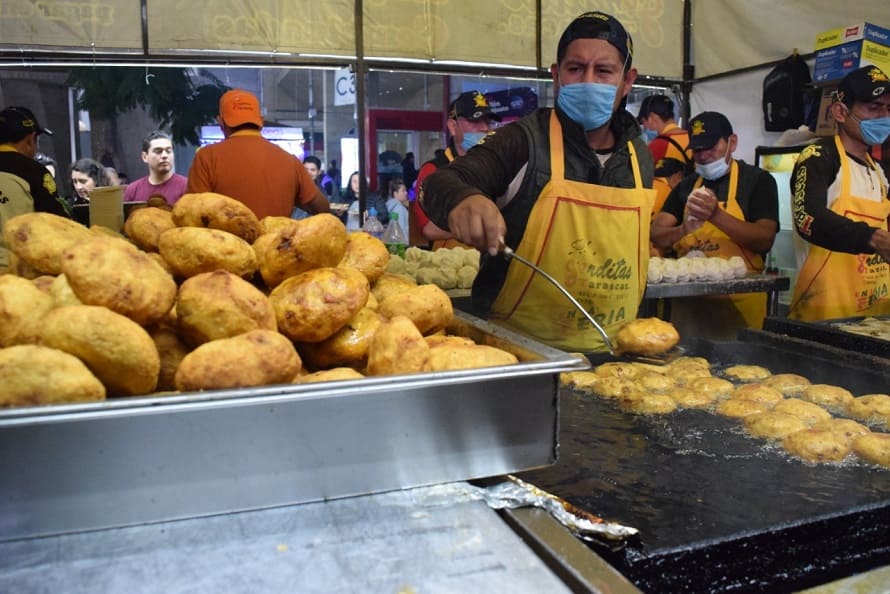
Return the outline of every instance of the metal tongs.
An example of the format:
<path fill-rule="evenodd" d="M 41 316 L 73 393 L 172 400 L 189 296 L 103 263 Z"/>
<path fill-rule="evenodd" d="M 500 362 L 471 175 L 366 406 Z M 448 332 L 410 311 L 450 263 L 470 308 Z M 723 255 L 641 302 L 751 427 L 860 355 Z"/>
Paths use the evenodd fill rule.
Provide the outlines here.
<path fill-rule="evenodd" d="M 518 255 L 508 246 L 504 245 L 501 251 L 506 258 L 517 260 L 530 268 L 535 272 L 541 275 L 558 289 L 586 318 L 593 326 L 602 338 L 611 356 L 618 356 L 608 335 L 604 329 L 584 307 L 568 290 L 564 288 L 560 282 L 538 266 L 523 257 Z"/>

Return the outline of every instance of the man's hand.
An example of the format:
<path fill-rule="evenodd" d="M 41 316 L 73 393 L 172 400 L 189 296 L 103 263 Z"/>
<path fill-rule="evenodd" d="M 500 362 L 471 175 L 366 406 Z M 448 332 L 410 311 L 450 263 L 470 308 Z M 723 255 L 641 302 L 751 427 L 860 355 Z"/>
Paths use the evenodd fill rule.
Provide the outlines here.
<path fill-rule="evenodd" d="M 687 200 L 686 206 L 690 218 L 703 222 L 710 220 L 718 206 L 717 198 L 713 191 L 704 187 L 699 187 L 691 192 Z"/>
<path fill-rule="evenodd" d="M 486 196 L 479 194 L 474 194 L 464 199 L 449 213 L 448 220 L 450 231 L 459 241 L 473 246 L 483 252 L 487 251 L 492 256 L 497 254 L 501 245 L 506 232 L 506 224 L 499 210 L 494 202 Z"/>
<path fill-rule="evenodd" d="M 890 232 L 880 229 L 876 229 L 873 234 L 869 244 L 875 251 L 875 253 L 881 256 L 886 262 L 890 263 Z"/>

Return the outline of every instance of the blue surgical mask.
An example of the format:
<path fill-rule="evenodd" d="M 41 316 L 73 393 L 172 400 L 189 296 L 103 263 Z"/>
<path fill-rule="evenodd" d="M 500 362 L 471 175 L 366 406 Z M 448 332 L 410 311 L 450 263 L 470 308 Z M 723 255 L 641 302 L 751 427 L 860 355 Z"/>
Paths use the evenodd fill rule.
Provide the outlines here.
<path fill-rule="evenodd" d="M 585 131 L 597 129 L 607 123 L 611 117 L 618 89 L 617 86 L 601 83 L 579 82 L 560 87 L 558 92 L 557 103 L 569 118 L 582 126 Z"/>
<path fill-rule="evenodd" d="M 487 134 L 483 132 L 464 132 L 462 141 L 461 146 L 464 152 L 468 151 L 482 140 Z"/>
<path fill-rule="evenodd" d="M 654 130 L 647 129 L 643 129 L 643 137 L 647 144 L 650 143 L 658 137 L 658 132 Z"/>
<path fill-rule="evenodd" d="M 726 158 L 727 154 L 724 154 L 724 156 L 710 163 L 702 164 L 696 163 L 695 168 L 696 173 L 707 180 L 716 180 L 724 176 L 728 171 L 730 165 Z M 727 145 L 727 152 L 728 154 L 729 148 Z"/>
<path fill-rule="evenodd" d="M 859 120 L 859 129 L 866 144 L 870 146 L 882 145 L 890 135 L 890 117 L 882 117 L 878 118 L 865 120 Z"/>

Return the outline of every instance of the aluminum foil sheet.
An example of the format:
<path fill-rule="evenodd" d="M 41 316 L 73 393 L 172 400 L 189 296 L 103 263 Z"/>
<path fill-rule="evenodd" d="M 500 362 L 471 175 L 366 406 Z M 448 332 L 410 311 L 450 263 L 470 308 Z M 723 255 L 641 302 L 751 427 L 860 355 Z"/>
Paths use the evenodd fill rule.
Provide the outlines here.
<path fill-rule="evenodd" d="M 466 483 L 451 483 L 413 490 L 418 498 L 418 502 L 426 505 L 451 504 L 457 501 L 483 500 L 493 509 L 514 509 L 524 507 L 536 507 L 547 511 L 558 521 L 579 538 L 589 541 L 601 542 L 606 541 L 613 546 L 620 546 L 629 538 L 638 535 L 638 529 L 603 519 L 583 510 L 558 497 L 512 475 L 507 475 L 508 480 L 488 487 L 479 487 Z"/>

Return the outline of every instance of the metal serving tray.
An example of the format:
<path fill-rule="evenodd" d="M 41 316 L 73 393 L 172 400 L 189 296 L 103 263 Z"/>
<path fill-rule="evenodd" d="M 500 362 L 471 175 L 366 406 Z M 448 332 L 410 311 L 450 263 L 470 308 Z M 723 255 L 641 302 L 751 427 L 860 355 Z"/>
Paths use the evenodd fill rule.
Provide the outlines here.
<path fill-rule="evenodd" d="M 480 369 L 371 378 L 357 380 L 119 399 L 96 403 L 19 408 L 0 412 L 0 540 L 136 524 L 336 498 L 496 475 L 553 464 L 557 457 L 559 372 L 586 368 L 588 363 L 458 311 L 449 331 L 509 350 L 521 359 L 517 365 Z"/>
<path fill-rule="evenodd" d="M 837 318 L 822 321 L 808 322 L 776 317 L 768 317 L 764 319 L 763 330 L 816 342 L 851 351 L 890 359 L 890 341 L 875 337 L 846 331 L 836 326 L 840 323 L 853 323 L 862 322 L 866 317 Z M 880 319 L 887 319 L 887 316 L 871 316 Z"/>

